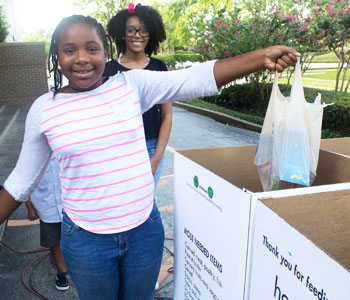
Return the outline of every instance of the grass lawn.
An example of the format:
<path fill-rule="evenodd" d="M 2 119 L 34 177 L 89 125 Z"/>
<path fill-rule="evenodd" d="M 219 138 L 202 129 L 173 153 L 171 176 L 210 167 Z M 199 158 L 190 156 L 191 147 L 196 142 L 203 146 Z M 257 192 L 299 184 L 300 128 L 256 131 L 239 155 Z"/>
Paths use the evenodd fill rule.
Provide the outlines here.
<path fill-rule="evenodd" d="M 308 77 L 318 79 L 330 80 L 334 80 L 335 82 L 336 78 L 337 70 L 335 69 L 309 69 L 304 73 L 303 77 Z M 350 73 L 350 72 L 348 72 L 347 76 L 349 79 Z M 341 79 L 343 78 L 343 74 L 341 72 Z"/>
<path fill-rule="evenodd" d="M 332 89 L 336 88 L 335 87 L 337 68 L 329 69 L 315 69 L 309 68 L 303 75 L 303 84 L 309 86 L 318 87 L 322 88 L 323 87 Z M 312 63 L 338 63 L 339 60 L 333 51 L 332 53 L 328 53 L 321 55 L 316 56 L 313 58 Z M 346 85 L 350 77 L 350 71 L 348 71 L 347 78 L 344 84 Z M 286 79 L 282 77 L 279 82 L 282 83 L 287 83 Z M 341 74 L 339 84 L 341 87 L 341 82 L 343 78 L 343 74 Z"/>
<path fill-rule="evenodd" d="M 321 88 L 323 87 L 333 89 L 335 88 L 336 78 L 336 74 L 337 70 L 335 69 L 308 69 L 303 75 L 303 85 L 308 86 L 320 87 Z M 287 84 L 287 79 L 282 77 L 279 81 L 281 83 Z M 348 80 L 350 76 L 350 72 L 347 77 L 348 77 Z M 341 79 L 343 78 L 343 74 L 341 74 Z M 345 81 L 345 86 L 347 82 L 348 81 Z M 339 83 L 341 86 L 341 81 Z M 292 79 L 291 82 L 289 83 L 292 83 Z"/>
<path fill-rule="evenodd" d="M 308 86 L 333 89 L 335 88 L 335 81 L 323 81 L 311 80 L 303 79 L 302 82 L 304 86 Z M 283 84 L 287 84 L 287 79 L 285 78 L 280 78 L 279 81 L 279 83 Z M 292 83 L 292 79 L 291 82 L 289 83 Z"/>
<path fill-rule="evenodd" d="M 339 60 L 335 54 L 336 53 L 331 52 L 326 54 L 315 56 L 312 61 L 314 63 L 337 63 Z"/>

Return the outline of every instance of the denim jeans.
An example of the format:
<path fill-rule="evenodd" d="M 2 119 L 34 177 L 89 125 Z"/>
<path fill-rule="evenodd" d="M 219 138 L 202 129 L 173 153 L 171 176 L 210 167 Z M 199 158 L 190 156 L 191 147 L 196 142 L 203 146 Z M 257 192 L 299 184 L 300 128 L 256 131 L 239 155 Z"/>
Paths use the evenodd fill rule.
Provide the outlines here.
<path fill-rule="evenodd" d="M 156 172 L 154 176 L 154 194 L 156 194 L 157 188 L 158 183 L 160 178 L 162 168 L 164 164 L 164 153 L 159 164 Z M 158 138 L 154 138 L 156 139 L 152 139 L 146 140 L 147 150 L 148 150 L 149 158 L 153 157 L 153 156 L 155 152 L 158 140 Z"/>
<path fill-rule="evenodd" d="M 135 228 L 125 232 L 114 234 L 98 234 L 89 232 L 75 225 L 64 212 L 62 223 L 61 247 L 66 264 L 81 300 L 153 300 L 153 295 L 161 264 L 163 251 L 164 237 L 164 231 L 160 214 L 155 203 L 152 212 L 147 221 Z"/>

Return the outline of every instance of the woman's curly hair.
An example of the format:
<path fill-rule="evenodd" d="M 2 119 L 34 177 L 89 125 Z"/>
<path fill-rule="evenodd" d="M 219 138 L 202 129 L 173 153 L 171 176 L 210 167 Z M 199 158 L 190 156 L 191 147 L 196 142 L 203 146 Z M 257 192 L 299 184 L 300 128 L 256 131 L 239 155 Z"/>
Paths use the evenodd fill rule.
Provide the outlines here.
<path fill-rule="evenodd" d="M 137 4 L 134 9 L 135 12 L 129 12 L 128 9 L 119 10 L 116 15 L 112 17 L 107 26 L 107 32 L 114 42 L 117 49 L 117 53 L 118 57 L 126 52 L 126 44 L 124 39 L 125 35 L 125 25 L 128 19 L 132 16 L 138 16 L 143 22 L 150 34 L 150 38 L 145 49 L 146 55 L 151 56 L 152 54 L 156 54 L 159 48 L 159 44 L 166 39 L 166 34 L 163 21 L 158 11 L 150 6 L 142 6 L 141 4 Z"/>

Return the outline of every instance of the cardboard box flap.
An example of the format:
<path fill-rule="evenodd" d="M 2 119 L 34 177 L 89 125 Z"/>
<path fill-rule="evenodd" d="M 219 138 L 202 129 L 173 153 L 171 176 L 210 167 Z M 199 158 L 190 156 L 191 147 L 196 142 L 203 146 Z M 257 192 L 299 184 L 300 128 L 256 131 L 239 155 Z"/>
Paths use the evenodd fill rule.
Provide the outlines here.
<path fill-rule="evenodd" d="M 330 152 L 324 150 L 320 150 L 318 167 L 316 172 L 316 176 L 313 186 L 319 185 L 334 184 L 339 183 L 350 182 L 350 159 L 346 157 Z"/>
<path fill-rule="evenodd" d="M 343 138 L 323 139 L 321 140 L 321 144 L 320 148 L 325 150 L 350 156 L 350 137 L 347 137 Z"/>
<path fill-rule="evenodd" d="M 350 190 L 344 190 L 342 191 L 334 191 L 303 195 L 278 198 L 271 198 L 259 200 L 263 203 L 312 242 L 343 266 L 350 271 Z"/>
<path fill-rule="evenodd" d="M 176 151 L 210 171 L 241 189 L 245 188 L 253 192 L 263 192 L 257 169 L 254 162 L 257 145 L 250 145 L 248 146 L 242 146 L 215 148 L 184 150 Z M 312 185 L 314 186 L 350 182 L 350 159 L 346 157 L 330 152 L 324 150 L 320 150 L 318 167 L 315 181 Z"/>
<path fill-rule="evenodd" d="M 257 145 L 251 145 L 249 146 L 240 146 L 216 148 L 186 150 L 178 150 L 178 152 L 196 163 L 209 170 L 215 174 L 241 189 L 245 188 L 254 192 L 261 192 L 262 188 L 256 166 L 255 167 L 254 160 Z"/>

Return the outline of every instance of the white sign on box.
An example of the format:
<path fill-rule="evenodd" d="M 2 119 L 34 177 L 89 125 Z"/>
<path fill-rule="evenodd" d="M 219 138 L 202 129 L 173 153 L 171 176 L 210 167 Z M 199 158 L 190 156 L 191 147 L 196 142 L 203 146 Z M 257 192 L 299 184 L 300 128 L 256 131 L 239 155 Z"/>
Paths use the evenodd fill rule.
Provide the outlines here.
<path fill-rule="evenodd" d="M 231 299 L 243 299 L 246 267 L 246 260 L 250 203 L 248 194 L 245 198 L 240 195 L 242 191 L 221 178 L 216 176 L 201 166 L 194 163 L 183 156 L 175 155 L 175 174 L 182 174 L 176 177 L 174 185 L 175 193 L 175 283 L 174 299 L 178 300 Z"/>

